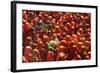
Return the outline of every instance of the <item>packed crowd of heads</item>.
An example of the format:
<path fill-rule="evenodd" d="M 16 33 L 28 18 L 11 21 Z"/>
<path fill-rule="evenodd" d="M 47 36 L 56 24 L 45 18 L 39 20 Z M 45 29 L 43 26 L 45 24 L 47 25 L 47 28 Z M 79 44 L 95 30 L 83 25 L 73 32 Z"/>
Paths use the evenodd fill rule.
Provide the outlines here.
<path fill-rule="evenodd" d="M 23 59 L 22 57 L 23 62 L 27 63 L 28 62 L 39 62 L 52 61 L 56 61 L 73 60 L 86 60 L 91 59 L 91 14 L 89 13 L 84 13 L 72 12 L 68 12 L 44 11 L 37 11 L 27 10 L 23 10 L 22 13 L 22 19 L 23 37 Z"/>

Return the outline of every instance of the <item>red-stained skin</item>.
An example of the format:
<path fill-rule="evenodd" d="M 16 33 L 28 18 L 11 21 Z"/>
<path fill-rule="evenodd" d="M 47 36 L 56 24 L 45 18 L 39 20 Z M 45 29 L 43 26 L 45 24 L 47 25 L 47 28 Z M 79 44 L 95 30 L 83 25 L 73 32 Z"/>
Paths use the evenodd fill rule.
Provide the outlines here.
<path fill-rule="evenodd" d="M 30 46 L 26 46 L 24 50 L 25 50 L 24 55 L 25 60 L 26 58 L 26 61 L 30 61 L 32 56 L 32 48 Z"/>
<path fill-rule="evenodd" d="M 54 59 L 54 53 L 52 51 L 48 51 L 47 56 L 47 61 L 53 61 Z"/>
<path fill-rule="evenodd" d="M 87 13 L 83 13 L 65 12 L 59 12 L 41 11 L 23 10 L 22 13 L 22 19 L 23 37 L 23 55 L 22 59 L 24 63 L 29 63 L 32 58 L 32 50 L 34 49 L 38 50 L 40 60 L 37 61 L 54 61 L 71 60 L 82 60 L 86 59 L 87 60 L 91 59 L 91 25 L 90 21 L 91 17 L 91 14 Z M 55 41 L 57 44 L 52 48 L 55 50 L 50 50 L 48 47 L 48 43 L 53 40 L 53 41 Z M 25 39 L 28 37 L 32 38 L 29 40 Z M 56 42 L 55 39 L 59 40 Z"/>

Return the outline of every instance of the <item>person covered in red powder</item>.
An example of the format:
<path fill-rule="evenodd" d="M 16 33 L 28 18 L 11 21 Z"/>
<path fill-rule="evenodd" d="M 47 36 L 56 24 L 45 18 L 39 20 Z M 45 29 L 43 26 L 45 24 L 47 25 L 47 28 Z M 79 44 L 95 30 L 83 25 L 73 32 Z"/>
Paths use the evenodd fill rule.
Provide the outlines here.
<path fill-rule="evenodd" d="M 31 62 L 37 62 L 52 61 L 56 61 L 73 60 L 86 60 L 91 59 L 91 22 L 91 15 L 90 13 L 86 13 L 70 12 L 65 12 L 47 11 L 37 11 L 27 10 L 23 10 L 22 12 L 23 14 L 22 18 L 23 36 L 23 56 L 22 58 L 24 63 Z"/>
<path fill-rule="evenodd" d="M 32 47 L 30 46 L 26 46 L 24 49 L 23 63 L 24 62 L 31 62 L 32 54 Z"/>
<path fill-rule="evenodd" d="M 66 50 L 68 50 L 65 46 L 61 45 L 57 48 L 56 49 L 56 61 L 60 61 L 67 60 L 68 55 L 68 51 Z"/>
<path fill-rule="evenodd" d="M 51 40 L 48 44 L 48 48 L 47 59 L 49 61 L 54 61 L 55 59 L 55 50 L 56 42 L 52 40 L 52 42 Z"/>

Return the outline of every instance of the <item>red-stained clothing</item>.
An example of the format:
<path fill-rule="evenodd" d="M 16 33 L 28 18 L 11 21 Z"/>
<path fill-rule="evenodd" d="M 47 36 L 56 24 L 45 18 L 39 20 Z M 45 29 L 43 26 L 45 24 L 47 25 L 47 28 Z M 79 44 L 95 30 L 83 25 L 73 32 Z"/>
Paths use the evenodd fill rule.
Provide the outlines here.
<path fill-rule="evenodd" d="M 52 51 L 48 51 L 47 57 L 47 61 L 54 61 L 54 52 Z"/>

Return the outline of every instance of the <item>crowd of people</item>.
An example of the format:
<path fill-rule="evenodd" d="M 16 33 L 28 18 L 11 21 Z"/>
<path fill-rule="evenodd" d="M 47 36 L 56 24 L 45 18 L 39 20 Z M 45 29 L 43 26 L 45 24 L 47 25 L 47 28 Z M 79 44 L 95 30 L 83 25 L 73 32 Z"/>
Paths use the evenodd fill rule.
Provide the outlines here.
<path fill-rule="evenodd" d="M 23 50 L 23 55 L 22 60 L 24 63 L 33 62 L 40 62 L 53 61 L 78 60 L 87 60 L 91 59 L 91 15 L 90 13 L 86 13 L 70 12 L 65 12 L 47 11 L 41 11 L 27 10 L 23 10 L 22 13 L 22 18 L 23 38 Z"/>

